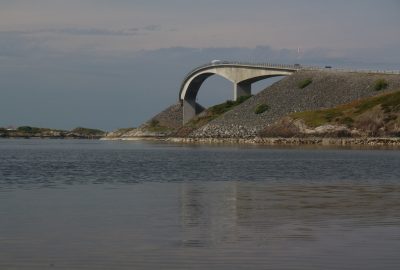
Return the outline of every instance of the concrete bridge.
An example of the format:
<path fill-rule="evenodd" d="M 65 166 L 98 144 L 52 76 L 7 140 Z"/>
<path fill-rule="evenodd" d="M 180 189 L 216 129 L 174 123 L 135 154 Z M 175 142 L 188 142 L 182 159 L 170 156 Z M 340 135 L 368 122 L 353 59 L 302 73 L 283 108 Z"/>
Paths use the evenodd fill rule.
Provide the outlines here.
<path fill-rule="evenodd" d="M 185 78 L 182 84 L 179 95 L 179 99 L 183 106 L 183 123 L 186 123 L 200 112 L 201 108 L 196 102 L 196 98 L 201 86 L 205 80 L 211 76 L 216 75 L 220 76 L 232 82 L 234 90 L 233 93 L 233 100 L 237 100 L 238 97 L 247 95 L 251 95 L 251 85 L 256 82 L 271 77 L 291 75 L 301 69 L 301 65 L 285 65 L 263 64 L 254 64 L 233 62 L 217 61 L 213 61 L 212 63 L 198 67 L 190 72 Z"/>

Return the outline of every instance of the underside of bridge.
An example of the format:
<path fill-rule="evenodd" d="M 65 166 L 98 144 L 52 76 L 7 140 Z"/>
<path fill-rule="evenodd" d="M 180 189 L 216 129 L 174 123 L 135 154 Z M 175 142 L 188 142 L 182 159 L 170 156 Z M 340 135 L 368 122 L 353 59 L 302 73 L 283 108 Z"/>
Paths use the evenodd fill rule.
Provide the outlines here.
<path fill-rule="evenodd" d="M 188 122 L 200 112 L 199 106 L 196 105 L 196 97 L 204 81 L 211 76 L 216 75 L 220 76 L 232 82 L 234 87 L 233 96 L 233 100 L 237 100 L 241 96 L 246 96 L 251 95 L 251 88 L 252 84 L 258 81 L 273 77 L 290 75 L 296 71 L 295 69 L 281 68 L 271 68 L 263 67 L 265 68 L 246 66 L 215 66 L 211 65 L 211 66 L 198 70 L 187 76 L 182 85 L 179 97 L 183 105 L 183 122 L 184 124 Z"/>

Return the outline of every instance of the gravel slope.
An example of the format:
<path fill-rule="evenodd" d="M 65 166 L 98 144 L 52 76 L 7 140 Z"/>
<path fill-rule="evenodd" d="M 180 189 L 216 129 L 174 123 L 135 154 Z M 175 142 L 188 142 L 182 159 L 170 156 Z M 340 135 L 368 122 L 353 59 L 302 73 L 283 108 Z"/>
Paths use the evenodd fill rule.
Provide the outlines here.
<path fill-rule="evenodd" d="M 348 103 L 354 100 L 384 92 L 382 91 L 377 92 L 374 88 L 376 80 L 383 79 L 387 81 L 389 85 L 385 91 L 390 91 L 396 89 L 400 89 L 400 75 L 375 74 L 332 71 L 312 71 L 302 70 L 295 74 L 287 77 L 269 87 L 235 108 L 191 133 L 188 137 L 206 138 L 204 137 L 227 138 L 246 138 L 256 136 L 259 131 L 286 115 L 295 112 L 321 109 L 334 107 L 341 104 Z M 262 114 L 255 114 L 254 112 L 256 105 L 266 103 L 270 109 Z M 308 78 L 312 78 L 312 83 L 303 89 L 298 88 L 298 84 Z"/>

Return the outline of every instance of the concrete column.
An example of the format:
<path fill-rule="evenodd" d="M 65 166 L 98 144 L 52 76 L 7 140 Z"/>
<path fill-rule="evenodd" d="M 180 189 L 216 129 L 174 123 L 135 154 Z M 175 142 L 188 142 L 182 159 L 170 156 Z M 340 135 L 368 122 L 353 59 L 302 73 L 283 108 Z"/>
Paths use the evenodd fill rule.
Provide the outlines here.
<path fill-rule="evenodd" d="M 189 121 L 194 117 L 196 116 L 196 101 L 194 100 L 183 100 L 183 124 L 187 123 Z"/>
<path fill-rule="evenodd" d="M 235 101 L 241 96 L 246 96 L 251 95 L 251 84 L 249 83 L 235 83 L 234 86 L 234 101 Z"/>

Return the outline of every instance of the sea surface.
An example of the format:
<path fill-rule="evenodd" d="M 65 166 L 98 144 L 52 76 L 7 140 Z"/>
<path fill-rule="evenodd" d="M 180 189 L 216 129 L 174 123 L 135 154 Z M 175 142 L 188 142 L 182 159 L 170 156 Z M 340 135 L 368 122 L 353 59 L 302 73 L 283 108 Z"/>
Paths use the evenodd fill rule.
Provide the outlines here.
<path fill-rule="evenodd" d="M 400 269 L 400 150 L 301 147 L 291 148 L 276 147 L 187 145 L 147 142 L 120 142 L 77 140 L 48 140 L 0 139 L 0 269 L 108 269 L 363 269 Z"/>

